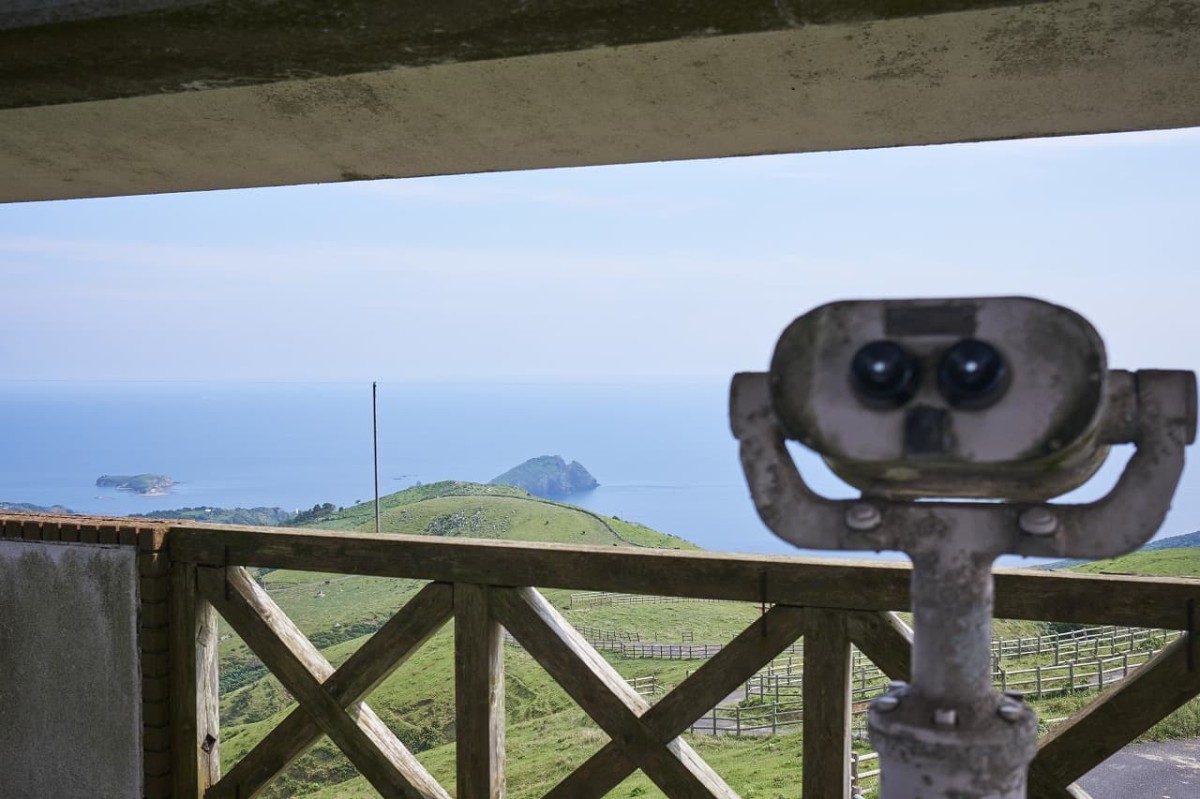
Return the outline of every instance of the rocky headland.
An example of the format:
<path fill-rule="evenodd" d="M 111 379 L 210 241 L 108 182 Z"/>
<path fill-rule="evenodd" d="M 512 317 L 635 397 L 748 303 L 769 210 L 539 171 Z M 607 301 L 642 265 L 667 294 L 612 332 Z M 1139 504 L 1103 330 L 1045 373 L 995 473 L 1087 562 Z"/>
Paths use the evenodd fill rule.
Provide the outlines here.
<path fill-rule="evenodd" d="M 514 486 L 541 498 L 558 498 L 595 489 L 599 484 L 586 468 L 576 461 L 567 464 L 562 457 L 556 455 L 535 457 L 507 471 L 491 480 L 489 484 Z"/>

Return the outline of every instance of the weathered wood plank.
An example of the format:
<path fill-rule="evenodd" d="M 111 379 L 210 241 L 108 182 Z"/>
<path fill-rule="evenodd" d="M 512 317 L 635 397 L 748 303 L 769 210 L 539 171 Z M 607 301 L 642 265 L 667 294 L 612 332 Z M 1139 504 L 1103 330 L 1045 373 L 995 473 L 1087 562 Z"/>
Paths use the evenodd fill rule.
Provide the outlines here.
<path fill-rule="evenodd" d="M 822 799 L 849 799 L 850 703 L 851 653 L 845 617 L 841 613 L 818 608 L 807 608 L 805 624 L 805 651 L 802 689 L 803 707 L 803 797 Z"/>
<path fill-rule="evenodd" d="M 320 568 L 346 573 L 510 586 L 538 586 L 732 600 L 862 611 L 906 610 L 909 606 L 910 569 L 906 564 L 622 549 L 490 541 L 454 541 L 416 536 L 183 525 L 170 529 L 173 558 L 208 565 L 236 564 L 301 569 Z M 1001 570 L 996 573 L 996 617 L 1183 629 L 1187 628 L 1187 600 L 1200 601 L 1200 582 L 1186 579 L 1064 574 L 1056 572 Z"/>
<path fill-rule="evenodd" d="M 1200 667 L 1189 671 L 1187 651 L 1190 642 L 1185 636 L 1175 641 L 1130 677 L 1102 693 L 1065 723 L 1042 738 L 1030 772 L 1031 796 L 1037 796 L 1034 790 L 1058 789 L 1073 782 L 1129 743 L 1175 709 L 1200 693 Z"/>
<path fill-rule="evenodd" d="M 505 795 L 505 722 L 503 630 L 490 612 L 488 586 L 458 584 L 454 586 L 456 735 L 457 799 L 502 799 Z"/>
<path fill-rule="evenodd" d="M 329 571 L 519 587 L 538 586 L 682 596 L 797 605 L 802 603 L 781 601 L 793 592 L 816 603 L 826 589 L 835 600 L 848 592 L 843 589 L 858 580 L 860 562 L 810 561 L 776 556 L 762 557 L 607 547 L 587 547 L 496 541 L 432 539 L 424 536 L 380 535 L 326 531 L 284 532 L 258 528 L 225 529 L 188 526 L 173 528 L 172 553 L 177 559 L 223 565 L 227 545 L 230 563 L 253 566 L 269 563 L 283 568 L 320 566 Z M 874 609 L 881 592 L 907 607 L 909 569 L 904 564 L 885 564 L 866 575 L 868 600 L 862 609 Z M 765 596 L 761 589 L 764 582 L 770 587 Z"/>
<path fill-rule="evenodd" d="M 850 612 L 845 614 L 848 633 L 853 644 L 891 679 L 909 681 L 911 673 L 911 658 L 913 631 L 893 612 L 874 613 Z"/>
<path fill-rule="evenodd" d="M 649 705 L 558 613 L 535 589 L 493 589 L 491 593 L 493 611 L 508 630 L 582 708 L 668 796 L 679 799 L 736 799 L 736 794 L 682 739 L 676 738 L 665 744 L 638 718 L 649 709 Z"/>
<path fill-rule="evenodd" d="M 401 665 L 448 620 L 453 610 L 452 586 L 432 582 L 425 587 L 361 646 L 324 684 L 325 688 L 344 708 L 360 700 Z M 321 737 L 322 730 L 303 707 L 297 707 L 249 752 L 208 792 L 206 799 L 250 799 Z"/>
<path fill-rule="evenodd" d="M 198 799 L 220 778 L 217 614 L 215 609 L 200 596 L 197 585 L 197 566 L 177 562 L 171 567 L 169 595 L 170 629 L 169 633 L 171 760 L 173 795 L 182 799 Z"/>
<path fill-rule="evenodd" d="M 804 613 L 802 608 L 777 605 L 758 619 L 713 657 L 706 661 L 682 683 L 642 715 L 642 721 L 663 744 L 684 732 L 699 717 L 717 704 L 798 638 L 803 631 Z M 618 744 L 610 742 L 545 795 L 547 799 L 588 799 L 607 795 L 637 767 Z"/>
<path fill-rule="evenodd" d="M 305 710 L 342 750 L 365 778 L 387 799 L 450 799 L 446 793 L 365 703 L 358 703 L 347 709 L 321 684 L 333 675 L 334 669 L 295 625 L 241 567 L 201 569 L 198 575 L 198 584 L 203 596 L 211 602 L 286 689 L 293 694 Z"/>

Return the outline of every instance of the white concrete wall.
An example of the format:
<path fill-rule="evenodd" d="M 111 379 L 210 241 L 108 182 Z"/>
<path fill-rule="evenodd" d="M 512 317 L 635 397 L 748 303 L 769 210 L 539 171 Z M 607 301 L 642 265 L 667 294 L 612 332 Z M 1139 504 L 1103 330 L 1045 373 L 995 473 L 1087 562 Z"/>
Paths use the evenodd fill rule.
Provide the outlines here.
<path fill-rule="evenodd" d="M 121 799 L 142 796 L 141 683 L 138 636 L 138 578 L 135 548 L 0 540 L 0 795 L 7 799 Z"/>

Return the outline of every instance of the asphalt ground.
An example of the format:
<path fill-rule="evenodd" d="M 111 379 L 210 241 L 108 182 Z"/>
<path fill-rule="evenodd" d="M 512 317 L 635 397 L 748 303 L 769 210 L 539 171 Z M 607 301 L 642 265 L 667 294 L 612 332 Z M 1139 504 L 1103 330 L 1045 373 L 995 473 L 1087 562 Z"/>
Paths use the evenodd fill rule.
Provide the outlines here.
<path fill-rule="evenodd" d="M 1078 783 L 1095 799 L 1200 799 L 1200 739 L 1129 745 L 1082 778 Z"/>

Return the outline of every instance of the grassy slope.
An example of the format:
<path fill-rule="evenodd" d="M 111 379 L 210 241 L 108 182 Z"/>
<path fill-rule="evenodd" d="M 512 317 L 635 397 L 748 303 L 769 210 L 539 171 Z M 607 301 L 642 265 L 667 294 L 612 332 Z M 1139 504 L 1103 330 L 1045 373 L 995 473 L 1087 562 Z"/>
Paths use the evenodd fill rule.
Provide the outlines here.
<path fill-rule="evenodd" d="M 688 542 L 641 526 L 532 497 L 517 488 L 460 483 L 443 483 L 415 488 L 382 498 L 381 529 L 386 532 L 425 535 L 486 537 L 536 542 L 694 549 Z M 419 588 L 420 582 L 278 570 L 259 573 L 263 585 L 303 631 L 324 641 L 357 624 L 378 626 Z M 453 644 L 449 627 L 436 636 L 372 694 L 371 704 L 414 751 L 446 744 L 453 736 Z M 274 677 L 254 670 L 255 659 L 236 636 L 222 627 L 222 673 L 243 668 L 246 684 L 222 696 L 222 758 L 227 768 L 266 734 L 293 705 Z M 520 731 L 532 724 L 560 724 L 568 737 L 579 738 L 579 712 L 556 684 L 525 654 L 511 647 L 506 657 L 507 705 L 514 749 L 522 747 Z M 269 789 L 267 796 L 298 795 L 354 776 L 354 770 L 327 740 L 318 745 Z M 755 608 L 727 603 L 687 603 L 685 612 L 698 621 L 690 626 L 696 642 L 726 640 L 755 616 Z M 597 610 L 588 612 L 586 622 L 612 630 L 620 620 L 680 640 L 680 624 L 663 620 L 677 618 L 677 606 L 646 605 L 618 620 Z M 619 668 L 628 677 L 656 674 L 665 684 L 676 684 L 695 663 L 630 659 Z M 329 529 L 374 531 L 374 508 L 368 504 L 345 509 L 313 526 Z M 366 638 L 360 637 L 327 646 L 323 651 L 333 664 L 341 664 Z M 547 591 L 548 597 L 561 608 L 569 604 L 569 591 Z M 528 752 L 540 749 L 533 738 L 524 745 Z M 452 759 L 449 773 L 438 772 L 439 778 L 453 779 Z"/>
<path fill-rule="evenodd" d="M 1073 566 L 1070 570 L 1084 573 L 1146 575 L 1200 578 L 1200 548 L 1179 548 L 1136 552 L 1116 559 L 1097 561 Z"/>
<path fill-rule="evenodd" d="M 541 500 L 505 486 L 445 483 L 412 489 L 383 498 L 382 529 L 387 532 L 500 538 L 538 542 L 694 548 L 680 539 L 575 508 Z M 520 649 L 507 649 L 506 676 L 510 796 L 538 796 L 606 740 L 552 680 Z M 448 789 L 453 787 L 453 643 L 449 627 L 420 650 L 370 697 L 372 705 Z M 261 575 L 265 585 L 306 634 L 330 633 L 336 625 L 382 622 L 418 588 L 418 582 L 277 571 Z M 641 634 L 642 638 L 674 643 L 689 632 L 696 643 L 725 641 L 756 616 L 757 608 L 731 603 L 681 603 L 567 609 L 569 591 L 546 592 L 573 623 Z M 800 737 L 788 734 L 774 739 L 712 740 L 701 736 L 693 744 L 744 797 L 792 796 L 800 767 Z M 275 725 L 291 703 L 274 679 L 267 675 L 223 697 L 222 755 L 227 767 Z M 355 797 L 376 795 L 332 745 L 325 740 L 271 787 L 267 796 Z M 1157 552 L 1079 569 L 1200 575 L 1200 557 L 1190 566 L 1176 562 L 1179 552 Z M 626 677 L 654 674 L 666 688 L 678 683 L 695 662 L 612 658 L 613 665 Z M 315 526 L 333 529 L 373 531 L 374 509 L 368 504 L 346 509 Z M 635 775 L 611 795 L 619 797 L 662 795 L 643 777 Z M 336 666 L 366 639 L 358 638 L 329 646 L 324 652 Z M 998 635 L 1033 634 L 1030 622 L 1002 623 L 997 624 Z M 246 656 L 235 637 L 223 643 L 223 654 L 233 658 Z"/>
<path fill-rule="evenodd" d="M 454 482 L 444 482 L 416 487 L 381 498 L 381 531 L 392 533 L 505 539 L 535 542 L 610 546 L 631 545 L 678 549 L 697 549 L 687 541 L 639 525 L 606 517 L 585 510 L 536 498 L 513 487 Z M 405 602 L 421 585 L 416 581 L 279 570 L 261 574 L 264 585 L 302 631 L 309 635 L 332 632 L 336 623 L 346 627 L 358 623 L 378 625 Z M 374 506 L 368 503 L 346 508 L 312 527 L 367 532 L 374 530 Z M 242 667 L 256 661 L 246 647 L 222 624 L 221 656 Z M 555 602 L 565 602 L 566 592 L 547 592 Z"/>
<path fill-rule="evenodd" d="M 603 733 L 583 725 L 582 714 L 571 711 L 509 727 L 507 755 L 508 796 L 514 799 L 533 799 L 544 795 L 559 779 L 607 740 Z M 693 747 L 727 782 L 744 799 L 793 799 L 797 794 L 801 770 L 801 742 L 798 735 L 759 739 L 697 736 L 688 738 Z M 420 759 L 450 793 L 455 790 L 453 744 L 425 753 Z M 339 785 L 330 786 L 307 795 L 312 799 L 365 799 L 379 796 L 362 777 L 358 777 Z M 618 799 L 664 796 L 645 775 L 636 772 L 606 796 Z"/>

